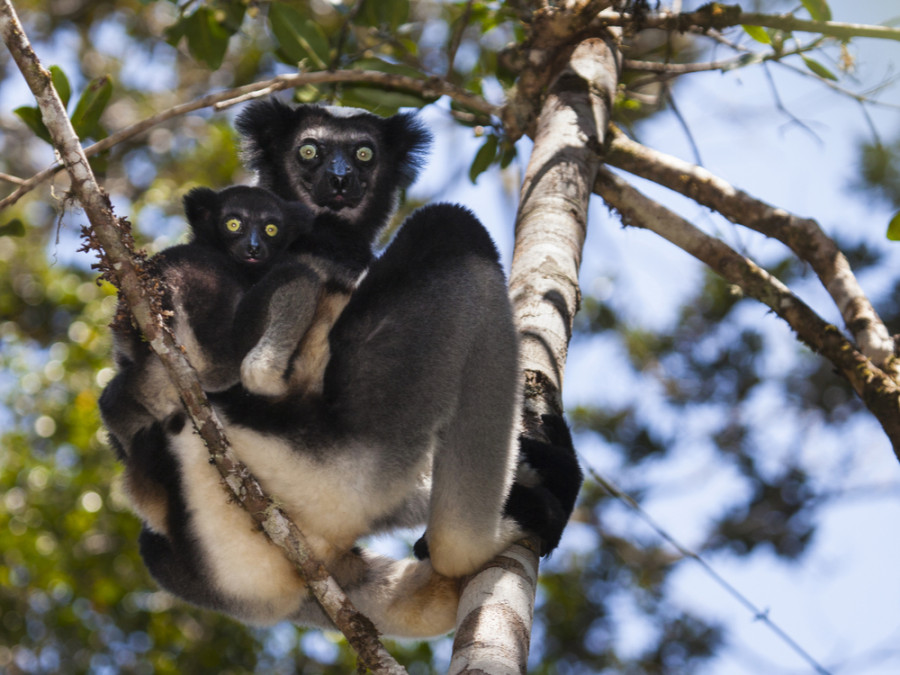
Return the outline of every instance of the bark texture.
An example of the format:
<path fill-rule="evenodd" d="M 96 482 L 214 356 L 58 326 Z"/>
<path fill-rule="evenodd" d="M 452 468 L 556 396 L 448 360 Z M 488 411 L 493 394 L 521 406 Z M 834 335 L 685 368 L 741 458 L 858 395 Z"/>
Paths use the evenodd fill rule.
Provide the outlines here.
<path fill-rule="evenodd" d="M 598 167 L 618 78 L 618 52 L 608 40 L 589 38 L 578 45 L 572 52 L 568 63 L 553 83 L 542 108 L 534 138 L 534 148 L 526 170 L 516 222 L 516 241 L 510 277 L 510 291 L 521 338 L 522 364 L 528 386 L 526 393 L 526 429 L 532 430 L 543 412 L 561 413 L 563 372 L 574 316 L 580 304 L 578 277 L 586 231 L 588 205 Z"/>
<path fill-rule="evenodd" d="M 586 230 L 588 203 L 600 161 L 596 150 L 602 147 L 618 79 L 618 52 L 611 40 L 593 37 L 578 43 L 551 85 L 538 118 L 534 146 L 523 183 L 516 223 L 516 241 L 509 288 L 522 344 L 522 364 L 526 385 L 524 408 L 526 434 L 540 435 L 540 414 L 548 412 L 562 414 L 561 391 L 567 348 L 580 298 L 578 276 Z M 495 675 L 526 673 L 538 569 L 537 547 L 516 545 L 463 585 L 450 673 L 488 673 Z"/>

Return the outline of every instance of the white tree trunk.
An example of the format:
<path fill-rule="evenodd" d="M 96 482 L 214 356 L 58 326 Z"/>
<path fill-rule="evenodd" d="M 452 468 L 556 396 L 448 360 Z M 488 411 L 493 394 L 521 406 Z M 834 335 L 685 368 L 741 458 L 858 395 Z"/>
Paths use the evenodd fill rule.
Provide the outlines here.
<path fill-rule="evenodd" d="M 516 225 L 516 243 L 510 279 L 510 290 L 522 343 L 522 365 L 526 381 L 525 412 L 526 434 L 540 434 L 540 414 L 546 412 L 562 413 L 560 395 L 568 343 L 579 302 L 578 272 L 586 229 L 588 204 L 598 167 L 597 149 L 602 146 L 618 79 L 618 53 L 610 43 L 595 37 L 578 44 L 551 86 L 538 119 L 535 143 L 523 183 Z M 493 675 L 512 675 L 526 672 L 538 570 L 538 557 L 533 546 L 515 545 L 464 584 L 457 620 L 457 631 L 449 673 L 489 673 Z"/>

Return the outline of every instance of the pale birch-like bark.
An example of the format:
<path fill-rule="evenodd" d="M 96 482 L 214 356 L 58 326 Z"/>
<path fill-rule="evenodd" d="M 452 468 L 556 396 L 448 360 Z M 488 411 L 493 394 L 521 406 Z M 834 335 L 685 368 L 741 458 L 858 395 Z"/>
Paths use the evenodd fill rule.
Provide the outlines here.
<path fill-rule="evenodd" d="M 529 384 L 537 384 L 543 391 L 526 391 L 526 407 L 538 398 L 544 401 L 532 407 L 534 413 L 562 413 L 559 397 L 563 383 L 563 371 L 574 317 L 580 302 L 578 275 L 586 229 L 588 204 L 599 162 L 598 151 L 603 145 L 618 78 L 617 52 L 600 38 L 592 38 L 581 43 L 572 54 L 567 66 L 556 79 L 545 100 L 534 139 L 534 146 L 525 175 L 516 222 L 516 240 L 510 277 L 510 292 L 521 339 L 522 366 Z"/>
<path fill-rule="evenodd" d="M 618 80 L 618 53 L 610 42 L 592 37 L 578 44 L 551 86 L 538 119 L 534 147 L 524 179 L 516 229 L 516 244 L 510 279 L 510 291 L 522 343 L 522 366 L 526 380 L 525 421 L 526 433 L 540 434 L 540 413 L 562 413 L 560 394 L 567 348 L 579 302 L 578 273 L 586 229 L 588 203 L 599 163 L 595 150 L 602 145 Z M 526 672 L 539 560 L 533 548 L 516 545 L 464 584 L 457 620 L 457 631 L 450 674 L 483 673 L 510 675 Z"/>
<path fill-rule="evenodd" d="M 208 446 L 212 458 L 234 496 L 260 524 L 269 538 L 283 549 L 335 625 L 345 634 L 365 664 L 375 672 L 396 675 L 406 672 L 380 644 L 374 626 L 354 609 L 348 599 L 320 563 L 310 557 L 302 535 L 296 526 L 265 494 L 247 469 L 233 456 L 223 430 L 207 400 L 194 371 L 164 325 L 151 293 L 146 292 L 140 270 L 134 264 L 128 224 L 114 215 L 108 197 L 98 184 L 60 99 L 52 84 L 50 73 L 42 67 L 28 40 L 9 0 L 0 0 L 0 34 L 34 95 L 54 144 L 71 178 L 71 190 L 82 206 L 91 224 L 90 245 L 101 247 L 109 263 L 109 271 L 126 299 L 141 330 L 164 365 L 182 397 L 189 415 Z"/>

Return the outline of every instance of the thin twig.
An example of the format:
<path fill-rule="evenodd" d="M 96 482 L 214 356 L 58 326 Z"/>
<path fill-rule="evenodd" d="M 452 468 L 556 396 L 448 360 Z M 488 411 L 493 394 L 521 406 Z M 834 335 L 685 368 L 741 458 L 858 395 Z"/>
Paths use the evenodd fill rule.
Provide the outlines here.
<path fill-rule="evenodd" d="M 4 181 L 18 185 L 22 185 L 26 182 L 25 179 L 20 178 L 15 176 L 3 173 L 0 173 L 0 180 Z"/>
<path fill-rule="evenodd" d="M 791 649 L 802 658 L 821 675 L 829 675 L 829 671 L 822 666 L 783 629 L 769 617 L 769 611 L 760 608 L 720 574 L 700 555 L 681 543 L 651 517 L 636 500 L 622 490 L 609 479 L 602 476 L 588 463 L 582 459 L 582 465 L 586 467 L 589 474 L 608 494 L 622 502 L 639 516 L 659 537 L 668 543 L 681 555 L 692 560 L 700 566 L 709 577 L 750 612 L 756 620 L 762 622 L 780 638 Z"/>
<path fill-rule="evenodd" d="M 489 103 L 479 96 L 472 94 L 438 78 L 424 79 L 376 71 L 360 70 L 344 70 L 340 71 L 320 71 L 281 75 L 271 79 L 207 95 L 186 103 L 180 104 L 131 125 L 84 149 L 86 157 L 93 156 L 171 119 L 205 108 L 221 110 L 253 98 L 264 96 L 286 89 L 312 84 L 320 84 L 334 82 L 350 82 L 369 83 L 388 88 L 413 91 L 425 98 L 436 98 L 446 95 L 462 106 L 490 116 L 499 116 L 500 107 Z M 15 203 L 23 196 L 62 169 L 62 164 L 58 163 L 26 180 L 12 193 L 0 201 L 0 210 Z"/>
<path fill-rule="evenodd" d="M 453 71 L 456 55 L 462 39 L 463 34 L 468 25 L 471 15 L 473 0 L 468 0 L 463 14 L 455 28 L 453 38 L 450 44 L 448 52 L 448 63 L 446 73 L 446 79 L 450 80 L 453 75 Z"/>
<path fill-rule="evenodd" d="M 683 131 L 690 147 L 697 165 L 703 165 L 699 147 L 687 121 L 682 114 L 679 107 L 676 102 L 672 85 L 665 83 L 664 88 L 671 109 Z"/>
<path fill-rule="evenodd" d="M 720 30 L 741 25 L 751 25 L 777 29 L 789 32 L 804 32 L 815 33 L 844 40 L 860 37 L 900 41 L 900 29 L 883 26 L 799 19 L 789 14 L 783 15 L 773 15 L 741 12 L 739 6 L 710 3 L 697 11 L 684 13 L 664 12 L 649 14 L 642 18 L 642 27 L 684 32 L 696 29 L 713 29 Z M 596 22 L 601 25 L 614 26 L 627 26 L 635 20 L 630 13 L 607 12 L 597 17 Z"/>

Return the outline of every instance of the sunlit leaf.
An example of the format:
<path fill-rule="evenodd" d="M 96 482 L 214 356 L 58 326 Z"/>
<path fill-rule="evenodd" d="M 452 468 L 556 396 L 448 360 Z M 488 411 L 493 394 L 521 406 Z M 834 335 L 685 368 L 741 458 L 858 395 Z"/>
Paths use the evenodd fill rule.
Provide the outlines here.
<path fill-rule="evenodd" d="M 832 17 L 831 11 L 828 3 L 824 0 L 801 0 L 801 2 L 804 7 L 809 13 L 812 19 L 818 21 L 830 21 Z"/>
<path fill-rule="evenodd" d="M 112 94 L 112 82 L 107 74 L 91 81 L 81 95 L 71 116 L 71 122 L 74 129 L 80 139 L 91 137 L 97 139 L 106 135 L 99 123 L 99 119 L 108 104 Z"/>
<path fill-rule="evenodd" d="M 837 81 L 838 78 L 829 70 L 820 63 L 810 58 L 804 56 L 803 61 L 810 70 L 818 76 L 828 80 Z"/>
<path fill-rule="evenodd" d="M 302 13 L 290 6 L 283 3 L 273 3 L 269 9 L 268 17 L 272 32 L 287 63 L 294 65 L 308 58 L 318 68 L 325 68 L 329 59 L 330 46 L 327 38 L 318 25 L 305 17 Z"/>
<path fill-rule="evenodd" d="M 900 211 L 898 211 L 891 219 L 889 223 L 886 235 L 888 240 L 895 241 L 900 241 Z"/>
<path fill-rule="evenodd" d="M 71 88 L 67 77 L 59 66 L 54 65 L 49 68 L 53 85 L 59 96 L 63 104 L 63 107 L 67 107 L 71 94 Z"/>
<path fill-rule="evenodd" d="M 485 142 L 476 154 L 469 171 L 469 177 L 472 183 L 476 183 L 478 176 L 486 170 L 494 161 L 497 153 L 498 139 L 497 135 L 489 134 Z"/>
<path fill-rule="evenodd" d="M 228 43 L 232 33 L 218 20 L 215 12 L 206 7 L 201 7 L 183 22 L 183 32 L 187 39 L 189 51 L 195 59 L 204 63 L 214 70 L 218 69 L 221 65 L 228 47 Z"/>
<path fill-rule="evenodd" d="M 22 106 L 13 111 L 29 128 L 33 133 L 46 142 L 51 143 L 51 138 L 49 132 L 43 122 L 40 111 L 36 107 Z"/>
<path fill-rule="evenodd" d="M 756 41 L 765 44 L 772 44 L 771 38 L 766 30 L 762 26 L 742 25 L 743 28 L 748 35 Z"/>

